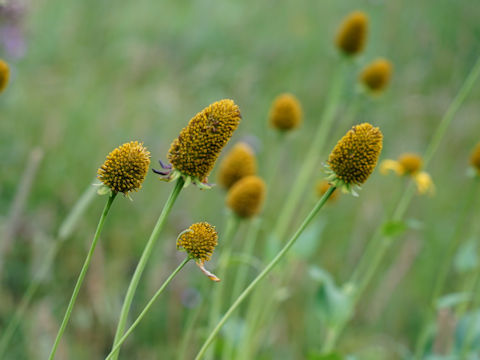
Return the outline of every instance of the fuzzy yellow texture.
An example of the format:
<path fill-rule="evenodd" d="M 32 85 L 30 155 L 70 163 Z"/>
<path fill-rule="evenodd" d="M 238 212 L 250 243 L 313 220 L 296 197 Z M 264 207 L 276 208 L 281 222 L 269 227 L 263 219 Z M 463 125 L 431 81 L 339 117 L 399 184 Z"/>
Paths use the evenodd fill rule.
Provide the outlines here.
<path fill-rule="evenodd" d="M 315 189 L 318 197 L 322 197 L 327 191 L 331 186 L 328 181 L 325 180 L 321 180 L 317 182 Z M 330 196 L 328 199 L 329 202 L 335 202 L 338 198 L 340 193 L 339 192 L 337 188 Z"/>
<path fill-rule="evenodd" d="M 269 117 L 270 121 L 270 125 L 274 128 L 283 131 L 288 131 L 298 127 L 302 121 L 302 109 L 300 103 L 297 98 L 293 94 L 285 93 L 278 96 L 274 101 L 271 108 Z"/>
<path fill-rule="evenodd" d="M 478 172 L 476 173 L 480 175 L 480 143 L 478 143 L 475 147 L 471 155 L 470 159 L 470 163 L 473 168 Z"/>
<path fill-rule="evenodd" d="M 228 189 L 239 180 L 244 177 L 256 174 L 257 168 L 257 162 L 252 148 L 247 143 L 239 143 L 234 146 L 230 152 L 229 151 L 221 162 L 219 167 L 218 180 L 220 184 L 225 188 Z"/>
<path fill-rule="evenodd" d="M 265 198 L 266 190 L 265 182 L 259 176 L 249 176 L 243 178 L 234 184 L 230 189 L 227 195 L 227 205 L 234 213 L 243 218 L 249 218 L 258 214 L 262 207 Z"/>
<path fill-rule="evenodd" d="M 9 79 L 10 71 L 9 67 L 7 63 L 1 59 L 0 60 L 0 93 L 4 91 L 7 86 Z"/>
<path fill-rule="evenodd" d="M 182 248 L 194 259 L 202 261 L 209 261 L 218 242 L 218 234 L 215 227 L 206 222 L 199 222 L 191 225 L 188 230 L 191 231 L 185 231 L 177 240 L 177 248 Z"/>
<path fill-rule="evenodd" d="M 390 81 L 392 75 L 392 71 L 393 67 L 390 61 L 380 58 L 374 61 L 366 66 L 362 71 L 360 75 L 360 80 L 363 85 L 368 89 L 373 92 L 377 93 L 383 91 L 388 85 Z"/>
<path fill-rule="evenodd" d="M 366 41 L 368 29 L 368 18 L 365 13 L 356 10 L 347 16 L 342 23 L 337 33 L 336 42 L 337 47 L 346 55 L 351 56 L 358 54 L 364 49 Z"/>
<path fill-rule="evenodd" d="M 418 155 L 413 153 L 405 153 L 401 155 L 400 155 L 398 159 L 398 161 L 402 169 L 403 174 L 408 175 L 412 174 L 412 175 L 417 173 L 421 170 L 423 166 L 423 162 L 422 158 Z"/>
<path fill-rule="evenodd" d="M 136 191 L 140 189 L 148 170 L 150 162 L 150 152 L 140 143 L 136 141 L 126 143 L 115 149 L 108 155 L 103 165 L 98 170 L 98 177 L 100 181 L 114 192 L 121 192 L 125 194 L 131 191 Z"/>
<path fill-rule="evenodd" d="M 168 153 L 168 158 L 174 168 L 183 174 L 204 181 L 212 170 L 217 159 L 221 151 L 230 139 L 233 133 L 237 128 L 240 122 L 241 118 L 240 110 L 233 100 L 223 99 L 210 105 L 192 118 L 189 123 L 181 132 L 177 139 L 174 140 Z"/>
<path fill-rule="evenodd" d="M 360 185 L 365 182 L 374 170 L 381 152 L 383 143 L 383 135 L 378 127 L 374 127 L 368 123 L 364 123 L 353 127 L 347 133 L 337 144 L 332 151 L 329 157 L 328 162 L 330 169 L 334 172 L 337 179 L 348 185 Z"/>

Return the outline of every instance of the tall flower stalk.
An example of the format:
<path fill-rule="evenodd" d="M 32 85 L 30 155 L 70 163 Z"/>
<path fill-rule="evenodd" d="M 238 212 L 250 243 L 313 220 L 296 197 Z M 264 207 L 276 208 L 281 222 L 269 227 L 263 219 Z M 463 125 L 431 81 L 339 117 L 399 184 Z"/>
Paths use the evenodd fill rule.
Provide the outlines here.
<path fill-rule="evenodd" d="M 272 270 L 285 256 L 306 228 L 324 205 L 335 190 L 338 187 L 348 192 L 352 192 L 354 187 L 357 187 L 364 183 L 373 171 L 378 161 L 378 158 L 382 149 L 383 140 L 383 136 L 379 129 L 366 123 L 354 127 L 339 141 L 332 151 L 329 157 L 328 164 L 331 174 L 330 181 L 332 185 L 319 200 L 294 234 L 278 253 L 239 296 L 226 312 L 203 344 L 195 359 L 198 360 L 202 359 L 217 334 L 221 328 L 243 301 L 253 290 Z"/>
<path fill-rule="evenodd" d="M 221 151 L 228 142 L 240 123 L 241 117 L 239 108 L 232 100 L 224 99 L 210 105 L 194 116 L 176 139 L 172 143 L 167 156 L 171 164 L 164 164 L 160 160 L 161 170 L 153 170 L 166 181 L 172 181 L 176 180 L 176 184 L 169 197 L 161 213 L 146 245 L 129 284 L 120 313 L 112 348 L 114 348 L 123 336 L 132 302 L 141 277 L 164 225 L 175 202 L 182 189 L 192 183 L 203 189 L 207 189 L 211 187 L 208 183 L 208 176 L 212 170 Z M 113 354 L 112 359 L 118 359 L 119 350 Z"/>
<path fill-rule="evenodd" d="M 96 229 L 94 237 L 79 275 L 61 324 L 49 356 L 49 360 L 54 359 L 58 347 L 71 315 L 79 292 L 82 285 L 92 259 L 93 255 L 95 249 L 106 219 L 112 204 L 118 193 L 120 192 L 127 196 L 129 192 L 140 189 L 147 173 L 150 162 L 150 154 L 144 146 L 137 142 L 130 142 L 122 145 L 111 152 L 102 166 L 98 169 L 98 178 L 103 184 L 105 190 L 109 195 L 105 206 Z"/>
<path fill-rule="evenodd" d="M 393 242 L 393 239 L 383 234 L 381 228 L 378 228 L 368 245 L 361 259 L 349 281 L 354 290 L 351 301 L 352 312 L 375 273 L 389 248 Z M 444 115 L 432 137 L 423 157 L 423 162 L 425 169 L 432 159 L 456 113 L 470 92 L 475 82 L 480 75 L 480 58 L 478 58 L 459 91 Z M 405 189 L 397 205 L 391 218 L 392 221 L 397 222 L 402 220 L 415 193 L 415 187 L 413 183 L 409 183 Z M 327 330 L 327 337 L 321 351 L 325 353 L 330 352 L 336 345 L 338 338 L 353 314 L 351 313 L 345 320 L 328 329 Z"/>
<path fill-rule="evenodd" d="M 177 248 L 187 252 L 187 256 L 169 276 L 146 305 L 137 318 L 113 347 L 111 351 L 105 360 L 110 360 L 117 354 L 120 347 L 126 339 L 134 330 L 146 315 L 157 299 L 162 293 L 166 287 L 171 281 L 188 262 L 193 259 L 196 263 L 202 272 L 212 280 L 217 282 L 221 280 L 215 275 L 206 270 L 204 266 L 205 261 L 209 261 L 212 254 L 218 243 L 218 234 L 214 227 L 207 223 L 203 222 L 193 224 L 186 230 L 181 233 L 177 239 Z"/>

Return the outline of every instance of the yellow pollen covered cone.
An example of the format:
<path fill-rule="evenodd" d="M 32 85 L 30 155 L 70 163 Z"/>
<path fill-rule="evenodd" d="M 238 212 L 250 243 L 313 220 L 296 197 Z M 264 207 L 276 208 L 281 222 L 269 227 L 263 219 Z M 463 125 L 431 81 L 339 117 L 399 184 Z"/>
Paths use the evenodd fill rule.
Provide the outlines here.
<path fill-rule="evenodd" d="M 300 126 L 302 119 L 302 111 L 300 103 L 297 98 L 293 95 L 289 93 L 285 93 L 278 96 L 274 101 L 271 108 L 269 118 L 270 125 L 274 128 L 281 131 L 287 131 L 292 130 Z"/>
<path fill-rule="evenodd" d="M 472 167 L 476 170 L 477 174 L 480 175 L 480 143 L 478 143 L 475 147 L 471 155 L 470 159 L 470 163 Z"/>
<path fill-rule="evenodd" d="M 370 91 L 376 93 L 382 92 L 388 85 L 390 81 L 392 74 L 393 67 L 390 61 L 380 58 L 374 61 L 366 66 L 362 71 L 359 78 L 361 83 Z"/>
<path fill-rule="evenodd" d="M 140 143 L 136 141 L 126 143 L 115 149 L 108 155 L 103 165 L 98 170 L 98 179 L 106 186 L 116 193 L 121 192 L 126 195 L 131 191 L 136 191 L 140 189 L 145 178 L 150 164 L 150 152 Z"/>
<path fill-rule="evenodd" d="M 353 56 L 363 51 L 366 43 L 368 28 L 368 18 L 364 12 L 356 11 L 348 15 L 341 24 L 336 37 L 336 45 L 342 53 L 348 56 Z"/>
<path fill-rule="evenodd" d="M 192 259 L 203 261 L 209 261 L 218 242 L 218 234 L 215 227 L 206 222 L 199 222 L 192 225 L 177 238 L 177 248 L 185 250 Z"/>
<path fill-rule="evenodd" d="M 9 81 L 10 69 L 7 63 L 1 59 L 0 60 L 0 93 L 2 93 L 5 89 L 7 86 Z"/>
<path fill-rule="evenodd" d="M 249 176 L 243 178 L 234 184 L 230 189 L 227 195 L 227 205 L 234 213 L 243 218 L 249 218 L 258 214 L 262 208 L 266 192 L 266 186 L 263 180 L 257 176 Z"/>
<path fill-rule="evenodd" d="M 245 176 L 255 175 L 257 170 L 257 163 L 253 149 L 247 143 L 238 143 L 233 147 L 231 151 L 227 153 L 225 157 L 220 163 L 218 177 L 218 181 L 223 188 L 229 189 L 232 185 Z"/>
<path fill-rule="evenodd" d="M 211 172 L 218 157 L 221 151 L 230 139 L 240 122 L 241 118 L 240 110 L 233 100 L 225 99 L 212 104 L 193 117 L 177 138 L 173 142 L 168 153 L 168 159 L 175 169 L 184 175 L 204 181 Z"/>
<path fill-rule="evenodd" d="M 346 185 L 348 190 L 351 185 L 361 185 L 366 181 L 376 167 L 383 145 L 383 135 L 378 127 L 374 127 L 368 123 L 364 123 L 352 127 L 343 138 L 339 141 L 330 154 L 328 161 L 328 165 L 332 174 L 329 180 L 337 185 Z"/>

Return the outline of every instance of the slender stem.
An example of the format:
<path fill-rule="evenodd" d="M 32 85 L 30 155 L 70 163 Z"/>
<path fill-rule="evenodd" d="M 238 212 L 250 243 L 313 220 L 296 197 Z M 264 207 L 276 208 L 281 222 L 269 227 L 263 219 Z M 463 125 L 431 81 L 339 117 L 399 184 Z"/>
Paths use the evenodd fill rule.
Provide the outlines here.
<path fill-rule="evenodd" d="M 233 239 L 238 230 L 241 220 L 235 213 L 231 212 L 228 217 L 225 233 L 221 240 L 225 244 L 222 250 L 221 256 L 219 260 L 219 266 L 216 272 L 217 276 L 223 281 L 215 288 L 209 315 L 209 328 L 211 328 L 215 325 L 219 318 L 222 310 L 222 299 L 225 287 L 229 283 L 224 280 L 233 248 Z M 213 358 L 213 353 L 211 351 L 206 358 Z"/>
<path fill-rule="evenodd" d="M 58 347 L 60 341 L 67 325 L 70 317 L 80 289 L 90 264 L 97 243 L 104 225 L 106 217 L 115 198 L 117 194 L 112 192 L 108 199 L 101 216 L 98 225 L 90 248 L 78 278 L 73 292 L 59 330 L 49 356 L 49 360 L 53 360 Z"/>
<path fill-rule="evenodd" d="M 247 297 L 260 281 L 264 279 L 281 259 L 283 258 L 315 216 L 324 205 L 335 189 L 332 185 L 314 207 L 308 215 L 295 233 L 269 264 L 265 268 L 250 284 L 240 295 L 230 307 L 221 319 L 205 341 L 195 359 L 197 360 L 201 359 L 221 328 L 246 297 Z"/>
<path fill-rule="evenodd" d="M 113 348 L 123 335 L 131 305 L 140 279 L 147 263 L 147 262 L 151 255 L 160 233 L 173 206 L 184 184 L 184 180 L 181 176 L 177 181 L 174 188 L 166 202 L 141 256 L 130 282 L 122 307 L 113 344 Z M 112 359 L 117 359 L 119 354 L 119 350 L 113 355 Z"/>
<path fill-rule="evenodd" d="M 457 216 L 457 220 L 453 234 L 444 253 L 445 255 L 445 260 L 441 262 L 444 264 L 438 270 L 438 275 L 435 281 L 428 309 L 424 319 L 423 328 L 416 344 L 415 355 L 415 359 L 420 360 L 423 356 L 426 343 L 428 339 L 428 329 L 429 325 L 434 318 L 436 307 L 436 300 L 440 297 L 445 286 L 449 270 L 461 239 L 462 230 L 464 229 L 465 221 L 469 216 L 467 215 L 471 212 L 477 192 L 478 186 L 476 179 L 475 178 L 466 194 L 466 197 L 460 212 Z"/>
<path fill-rule="evenodd" d="M 243 252 L 246 255 L 252 255 L 255 244 L 255 241 L 258 235 L 260 229 L 261 219 L 254 219 L 250 224 L 249 230 L 245 242 Z M 235 278 L 233 284 L 230 302 L 231 304 L 239 294 L 246 284 L 247 282 L 248 271 L 244 269 L 237 269 Z M 223 359 L 228 360 L 233 358 L 233 343 L 230 339 L 226 339 L 223 347 L 222 356 Z"/>
<path fill-rule="evenodd" d="M 347 60 L 343 59 L 336 71 L 324 111 L 321 118 L 313 140 L 310 145 L 309 151 L 303 160 L 302 166 L 299 171 L 294 184 L 293 184 L 280 214 L 275 225 L 273 233 L 276 236 L 270 237 L 277 241 L 281 241 L 290 225 L 290 221 L 303 193 L 311 180 L 312 172 L 316 169 L 320 156 L 322 156 L 326 141 L 328 138 L 340 99 L 345 67 Z"/>
<path fill-rule="evenodd" d="M 472 314 L 468 319 L 468 324 L 465 335 L 464 335 L 460 352 L 460 360 L 465 360 L 469 351 L 475 336 L 475 330 L 477 323 L 475 322 L 476 318 L 476 314 Z M 478 305 L 480 294 L 480 269 L 476 269 L 474 280 L 472 283 L 472 286 L 469 292 L 472 296 L 472 308 L 476 309 Z"/>
<path fill-rule="evenodd" d="M 192 258 L 187 257 L 180 263 L 178 267 L 174 270 L 157 291 L 151 299 L 147 304 L 140 314 L 130 327 L 114 346 L 111 351 L 105 359 L 106 360 L 110 360 L 112 358 L 129 335 L 130 335 L 153 305 L 154 303 L 161 294 L 166 287 L 177 274 L 187 263 Z"/>
<path fill-rule="evenodd" d="M 480 74 L 480 56 L 468 75 L 458 93 L 450 105 L 438 126 L 427 148 L 424 158 L 424 166 L 426 167 L 431 160 L 456 113 L 469 93 Z M 373 256 L 373 260 L 369 259 L 367 268 L 364 274 L 357 277 L 361 279 L 355 282 L 349 281 L 351 284 L 356 285 L 352 301 L 352 309 L 354 309 L 360 298 L 379 266 L 385 254 L 393 241 L 389 238 L 382 235 L 378 230 L 375 237 L 371 240 L 379 244 L 375 248 Z M 404 216 L 413 197 L 415 190 L 413 183 L 409 183 L 403 195 L 394 212 L 393 217 L 393 221 L 400 221 Z M 342 322 L 337 324 L 331 329 L 329 329 L 330 336 L 328 342 L 324 343 L 322 350 L 326 353 L 333 349 L 339 336 L 349 319 L 349 317 Z M 360 262 L 361 265 L 364 258 Z M 358 273 L 355 270 L 354 274 Z"/>

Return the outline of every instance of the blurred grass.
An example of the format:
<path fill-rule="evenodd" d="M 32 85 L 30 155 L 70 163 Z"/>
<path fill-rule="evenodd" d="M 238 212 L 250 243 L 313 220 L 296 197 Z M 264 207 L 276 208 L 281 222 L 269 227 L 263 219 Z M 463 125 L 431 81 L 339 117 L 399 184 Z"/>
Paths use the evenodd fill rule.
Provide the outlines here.
<path fill-rule="evenodd" d="M 152 162 L 164 158 L 171 141 L 194 114 L 215 100 L 228 97 L 239 103 L 244 119 L 235 139 L 253 138 L 263 160 L 275 156 L 265 144 L 269 135 L 266 120 L 271 100 L 280 92 L 288 91 L 297 95 L 304 106 L 305 125 L 288 140 L 290 147 L 275 186 L 268 193 L 273 207 L 282 203 L 283 195 L 294 177 L 320 115 L 333 69 L 338 60 L 331 41 L 341 17 L 358 7 L 371 15 L 371 32 L 366 52 L 357 60 L 358 67 L 349 74 L 350 86 L 339 114 L 344 114 L 352 97 L 356 75 L 360 67 L 379 55 L 393 60 L 395 73 L 391 88 L 383 98 L 365 101 L 356 120 L 380 125 L 385 136 L 383 158 L 395 158 L 403 151 L 423 152 L 435 126 L 480 52 L 480 7 L 471 0 L 341 1 L 175 1 L 38 0 L 29 2 L 24 24 L 28 51 L 22 59 L 10 59 L 0 50 L 0 55 L 12 64 L 12 82 L 0 99 L 0 208 L 2 228 L 30 151 L 39 145 L 46 152 L 7 262 L 0 298 L 0 328 L 5 324 L 35 270 L 30 266 L 42 256 L 31 250 L 37 238 L 52 238 L 64 217 L 91 180 L 106 154 L 124 141 L 143 140 L 152 153 Z M 438 188 L 435 198 L 417 198 L 407 216 L 423 222 L 423 228 L 403 235 L 421 242 L 420 254 L 399 286 L 379 321 L 371 325 L 362 315 L 370 300 L 367 296 L 346 339 L 359 338 L 347 349 L 360 349 L 362 342 L 379 343 L 387 349 L 413 345 L 433 279 L 450 231 L 458 201 L 470 180 L 465 175 L 469 154 L 479 137 L 480 87 L 478 83 L 462 108 L 429 169 Z M 150 173 L 141 192 L 133 195 L 134 201 L 117 200 L 102 237 L 103 261 L 89 276 L 90 283 L 102 279 L 106 298 L 99 300 L 84 288 L 66 337 L 69 359 L 99 358 L 108 349 L 126 284 L 172 184 L 161 183 Z M 362 246 L 403 187 L 402 179 L 375 175 L 362 191 L 360 200 L 345 196 L 321 215 L 327 222 L 322 242 L 308 263 L 323 266 L 341 283 L 349 276 L 354 262 L 344 259 L 357 259 Z M 37 347 L 48 350 L 52 336 L 31 337 L 45 330 L 55 331 L 80 267 L 104 200 L 97 199 L 75 234 L 61 250 L 53 270 L 11 345 L 10 359 L 37 359 Z M 196 287 L 207 300 L 211 286 L 193 269 L 182 273 L 147 321 L 141 325 L 124 350 L 124 358 L 155 358 L 155 350 L 172 359 L 188 311 L 178 303 L 186 286 Z M 208 221 L 218 226 L 221 235 L 224 225 L 223 193 L 220 188 L 206 192 L 190 187 L 181 196 L 144 279 L 135 312 L 178 261 L 174 244 L 175 235 L 194 221 Z M 290 298 L 285 313 L 275 324 L 276 338 L 266 345 L 265 358 L 298 358 L 311 344 L 281 343 L 301 330 L 310 309 L 299 307 L 308 284 L 298 284 L 300 295 Z M 91 306 L 94 300 L 104 302 L 105 315 Z M 458 284 L 452 281 L 450 290 L 458 290 Z M 191 352 L 199 345 L 193 342 Z"/>

